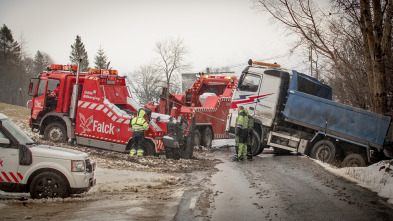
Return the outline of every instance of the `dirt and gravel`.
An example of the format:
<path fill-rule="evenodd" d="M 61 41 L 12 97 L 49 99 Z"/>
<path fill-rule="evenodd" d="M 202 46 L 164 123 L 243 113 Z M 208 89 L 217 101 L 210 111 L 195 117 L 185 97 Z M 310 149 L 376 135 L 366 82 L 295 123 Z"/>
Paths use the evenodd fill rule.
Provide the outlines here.
<path fill-rule="evenodd" d="M 125 153 L 121 153 L 77 145 L 61 144 L 45 141 L 36 133 L 31 132 L 28 126 L 30 110 L 22 107 L 0 103 L 0 112 L 6 115 L 39 144 L 53 145 L 87 152 L 97 165 L 97 169 L 94 173 L 98 183 L 87 193 L 76 195 L 66 199 L 53 199 L 33 200 L 26 194 L 0 192 L 0 219 L 11 220 L 31 219 L 38 220 L 45 220 L 54 215 L 60 220 L 83 220 L 87 219 L 106 220 L 110 219 L 123 220 L 171 220 L 175 216 L 177 207 L 184 191 L 188 187 L 190 179 L 194 179 L 192 174 L 199 172 L 205 172 L 212 173 L 217 170 L 215 166 L 222 161 L 205 157 L 213 150 L 202 148 L 195 148 L 193 159 L 185 159 L 175 160 L 152 156 L 142 157 L 131 157 Z"/>
<path fill-rule="evenodd" d="M 0 192 L 0 220 L 46 220 L 50 219 L 65 220 L 256 220 L 260 219 L 269 220 L 338 220 L 344 218 L 348 220 L 393 220 L 393 207 L 376 194 L 351 182 L 332 174 L 308 157 L 295 155 L 283 156 L 276 156 L 265 151 L 251 162 L 236 163 L 230 160 L 234 152 L 232 145 L 233 140 L 213 141 L 213 149 L 195 148 L 193 159 L 174 160 L 151 156 L 131 158 L 128 154 L 81 146 L 73 146 L 66 144 L 55 144 L 62 147 L 80 150 L 88 153 L 97 164 L 95 175 L 98 183 L 89 192 L 64 199 L 49 199 L 33 200 L 26 194 Z M 0 103 L 0 112 L 8 116 L 38 143 L 53 145 L 53 143 L 43 141 L 39 135 L 30 131 L 27 124 L 30 109 Z M 375 173 L 374 169 L 361 174 L 367 178 L 371 176 L 367 173 Z M 384 173 L 390 177 L 392 173 Z"/>

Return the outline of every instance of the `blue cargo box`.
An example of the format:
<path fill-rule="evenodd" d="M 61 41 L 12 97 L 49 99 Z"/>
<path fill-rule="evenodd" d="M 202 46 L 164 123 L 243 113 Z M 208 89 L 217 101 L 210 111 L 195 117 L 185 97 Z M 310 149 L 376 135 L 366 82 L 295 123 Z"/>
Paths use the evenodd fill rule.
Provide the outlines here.
<path fill-rule="evenodd" d="M 370 146 L 379 147 L 383 145 L 390 125 L 390 117 L 384 116 L 329 100 L 314 96 L 294 90 L 290 90 L 287 102 L 283 113 L 287 121 L 330 134 Z"/>

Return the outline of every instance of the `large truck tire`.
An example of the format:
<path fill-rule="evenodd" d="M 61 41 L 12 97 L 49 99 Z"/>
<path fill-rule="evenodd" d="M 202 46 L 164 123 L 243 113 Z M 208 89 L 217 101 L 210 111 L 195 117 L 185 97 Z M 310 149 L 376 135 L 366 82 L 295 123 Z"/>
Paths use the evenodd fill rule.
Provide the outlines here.
<path fill-rule="evenodd" d="M 52 198 L 65 198 L 69 196 L 69 189 L 67 183 L 58 173 L 51 171 L 47 171 L 40 173 L 36 176 L 33 179 L 30 186 L 30 194 L 33 199 Z"/>
<path fill-rule="evenodd" d="M 211 128 L 210 127 L 206 127 L 203 133 L 202 141 L 202 145 L 208 148 L 210 148 L 212 144 L 213 137 L 213 133 Z"/>
<path fill-rule="evenodd" d="M 65 128 L 63 124 L 59 122 L 52 122 L 45 128 L 44 133 L 44 139 L 47 140 L 57 143 L 66 143 L 67 139 L 66 129 Z"/>
<path fill-rule="evenodd" d="M 319 160 L 326 163 L 333 163 L 334 159 L 335 159 L 336 149 L 336 148 L 333 142 L 329 140 L 320 140 L 312 147 L 310 156 L 315 159 Z"/>
<path fill-rule="evenodd" d="M 201 144 L 201 134 L 199 130 L 197 128 L 194 132 L 194 146 L 195 146 L 199 147 Z"/>
<path fill-rule="evenodd" d="M 261 140 L 257 132 L 253 129 L 252 130 L 250 137 L 251 144 L 249 144 L 251 148 L 251 152 L 253 156 L 260 154 L 263 150 L 263 148 L 261 152 Z"/>
<path fill-rule="evenodd" d="M 143 143 L 142 143 L 144 150 L 144 156 L 157 156 L 157 154 L 155 150 L 155 145 L 150 141 L 145 139 Z"/>
<path fill-rule="evenodd" d="M 367 166 L 367 162 L 365 156 L 361 154 L 356 153 L 352 153 L 352 154 L 347 155 L 344 159 L 342 163 L 342 166 L 345 167 L 363 167 Z"/>

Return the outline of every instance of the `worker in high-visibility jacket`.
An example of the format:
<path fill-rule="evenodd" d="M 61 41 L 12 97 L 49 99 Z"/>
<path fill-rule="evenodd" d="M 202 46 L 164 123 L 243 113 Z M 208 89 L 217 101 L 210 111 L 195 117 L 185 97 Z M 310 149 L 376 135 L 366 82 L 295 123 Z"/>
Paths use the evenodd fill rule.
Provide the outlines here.
<path fill-rule="evenodd" d="M 148 130 L 149 129 L 149 125 L 145 119 L 144 118 L 146 111 L 142 108 L 141 107 L 138 111 L 137 116 L 131 120 L 130 126 L 132 127 L 132 133 L 133 131 L 132 138 L 132 148 L 130 152 L 130 156 L 134 156 L 136 153 L 139 157 L 144 155 L 144 151 L 142 145 L 144 138 L 144 132 Z"/>
<path fill-rule="evenodd" d="M 248 128 L 248 113 L 246 109 L 245 110 L 243 106 L 239 106 L 238 109 L 238 116 L 236 119 L 236 123 L 235 128 L 236 138 L 235 138 L 238 144 L 238 150 L 236 154 L 234 159 L 235 161 L 239 160 L 240 161 L 246 159 L 247 152 L 247 148 Z"/>

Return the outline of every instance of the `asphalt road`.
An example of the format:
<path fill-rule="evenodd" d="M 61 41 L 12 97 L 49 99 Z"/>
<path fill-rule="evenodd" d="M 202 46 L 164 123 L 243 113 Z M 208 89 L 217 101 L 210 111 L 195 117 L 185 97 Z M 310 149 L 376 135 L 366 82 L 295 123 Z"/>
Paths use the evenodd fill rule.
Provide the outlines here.
<path fill-rule="evenodd" d="M 374 193 L 340 177 L 335 176 L 307 157 L 291 155 L 287 156 L 275 156 L 271 154 L 264 154 L 260 157 L 256 157 L 250 162 L 233 162 L 229 160 L 234 153 L 230 150 L 222 150 L 212 153 L 224 162 L 218 165 L 219 172 L 212 174 L 200 174 L 199 179 L 197 174 L 190 181 L 193 187 L 185 191 L 178 210 L 175 220 L 299 220 L 393 220 L 393 205 L 386 202 L 386 199 L 381 198 Z"/>

